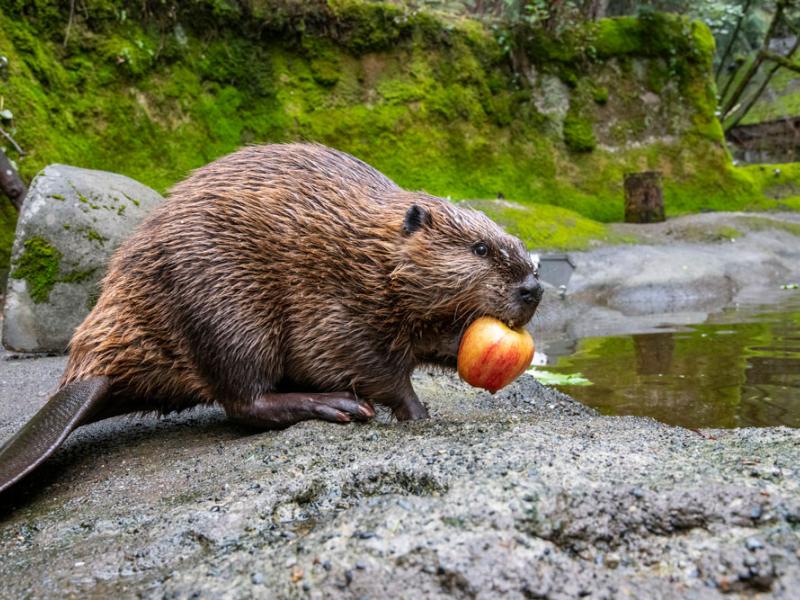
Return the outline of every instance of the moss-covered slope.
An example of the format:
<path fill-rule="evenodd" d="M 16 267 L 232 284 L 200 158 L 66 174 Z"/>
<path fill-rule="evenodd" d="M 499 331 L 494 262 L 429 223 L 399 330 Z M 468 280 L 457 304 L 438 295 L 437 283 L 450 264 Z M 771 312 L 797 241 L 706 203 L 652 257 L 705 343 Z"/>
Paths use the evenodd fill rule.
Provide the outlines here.
<path fill-rule="evenodd" d="M 667 213 L 726 208 L 768 208 L 795 202 L 765 197 L 761 187 L 787 183 L 732 169 L 714 113 L 714 91 L 709 74 L 714 42 L 704 25 L 662 15 L 599 21 L 556 40 L 525 28 L 512 31 L 493 29 L 471 20 L 442 22 L 433 16 L 380 3 L 351 0 L 175 0 L 164 2 L 83 0 L 70 16 L 69 3 L 52 0 L 0 0 L 0 52 L 10 60 L 5 79 L 0 83 L 5 108 L 14 112 L 15 137 L 29 153 L 18 165 L 27 178 L 53 160 L 123 173 L 163 191 L 193 169 L 243 144 L 304 139 L 321 142 L 351 152 L 387 173 L 401 185 L 455 198 L 493 198 L 499 193 L 513 201 L 555 204 L 604 222 L 622 218 L 622 174 L 627 170 L 660 169 L 665 173 Z"/>

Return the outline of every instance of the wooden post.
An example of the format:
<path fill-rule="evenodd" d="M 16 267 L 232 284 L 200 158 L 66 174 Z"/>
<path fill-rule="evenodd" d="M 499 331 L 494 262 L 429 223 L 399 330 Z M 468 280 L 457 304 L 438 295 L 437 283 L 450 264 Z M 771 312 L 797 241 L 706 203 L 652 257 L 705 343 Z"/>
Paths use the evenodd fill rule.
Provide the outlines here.
<path fill-rule="evenodd" d="M 661 222 L 665 220 L 661 173 L 656 171 L 625 174 L 624 181 L 625 205 L 625 222 L 632 223 L 644 223 Z"/>

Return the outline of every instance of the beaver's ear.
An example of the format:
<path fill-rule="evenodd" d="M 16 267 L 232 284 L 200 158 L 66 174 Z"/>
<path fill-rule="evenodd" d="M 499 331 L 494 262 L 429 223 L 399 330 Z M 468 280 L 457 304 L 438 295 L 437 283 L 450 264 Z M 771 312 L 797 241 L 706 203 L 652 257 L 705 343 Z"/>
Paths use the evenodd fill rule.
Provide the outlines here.
<path fill-rule="evenodd" d="M 432 223 L 432 218 L 429 210 L 414 203 L 407 211 L 404 218 L 403 227 L 403 233 L 406 235 L 410 235 L 425 226 L 430 226 Z"/>

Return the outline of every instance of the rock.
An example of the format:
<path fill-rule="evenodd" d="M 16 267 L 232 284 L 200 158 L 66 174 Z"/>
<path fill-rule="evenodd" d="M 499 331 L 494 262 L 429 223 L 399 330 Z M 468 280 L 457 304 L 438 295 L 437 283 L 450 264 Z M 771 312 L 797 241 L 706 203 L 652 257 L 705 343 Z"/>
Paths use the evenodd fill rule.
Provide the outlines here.
<path fill-rule="evenodd" d="M 413 385 L 432 413 L 432 419 L 400 424 L 384 418 L 362 424 L 301 423 L 283 431 L 255 432 L 228 424 L 219 408 L 190 411 L 168 418 L 114 418 L 79 429 L 53 457 L 10 498 L 0 498 L 0 578 L 4 597 L 102 596 L 187 598 L 201 590 L 203 597 L 269 597 L 310 598 L 664 598 L 723 598 L 725 593 L 772 598 L 794 598 L 800 582 L 797 529 L 800 518 L 800 430 L 785 428 L 714 430 L 712 438 L 643 418 L 602 416 L 525 375 L 494 396 L 470 388 L 454 378 L 420 371 Z M 65 358 L 48 357 L 22 361 L 0 361 L 0 445 L 42 402 Z M 753 477 L 745 466 L 755 456 L 764 464 L 781 464 L 784 476 L 777 480 L 764 470 Z M 753 506 L 761 506 L 761 518 L 751 519 Z"/>
<path fill-rule="evenodd" d="M 20 352 L 64 352 L 74 330 L 88 313 L 98 296 L 100 282 L 111 254 L 151 209 L 163 199 L 153 190 L 125 176 L 102 171 L 90 170 L 56 164 L 48 166 L 34 178 L 18 219 L 4 309 L 3 344 L 6 348 Z"/>
<path fill-rule="evenodd" d="M 570 97 L 569 88 L 563 83 L 559 77 L 549 74 L 543 74 L 539 80 L 537 89 L 538 93 L 534 97 L 534 101 L 537 111 L 546 116 L 550 119 L 551 129 L 560 136 L 562 132 L 563 123 L 569 109 Z"/>
<path fill-rule="evenodd" d="M 666 322 L 677 325 L 703 323 L 711 311 L 717 311 L 728 304 L 776 302 L 782 297 L 775 292 L 782 284 L 800 279 L 800 216 L 787 213 L 710 213 L 673 218 L 664 223 L 642 224 L 617 224 L 612 227 L 616 234 L 639 238 L 639 244 L 601 247 L 582 252 L 569 252 L 569 258 L 576 265 L 563 296 L 555 289 L 546 290 L 533 324 L 537 342 L 585 337 L 656 331 Z M 730 241 L 735 231 L 736 242 Z"/>

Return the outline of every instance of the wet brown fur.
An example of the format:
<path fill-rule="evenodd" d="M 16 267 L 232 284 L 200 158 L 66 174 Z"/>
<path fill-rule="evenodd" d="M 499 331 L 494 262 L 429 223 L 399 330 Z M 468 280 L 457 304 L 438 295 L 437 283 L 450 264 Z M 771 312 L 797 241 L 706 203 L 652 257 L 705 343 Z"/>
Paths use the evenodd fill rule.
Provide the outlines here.
<path fill-rule="evenodd" d="M 410 418 L 403 408 L 416 399 L 409 377 L 421 362 L 453 368 L 460 334 L 466 324 L 479 315 L 492 315 L 518 327 L 528 321 L 536 307 L 519 303 L 514 290 L 536 270 L 522 244 L 482 214 L 425 194 L 405 191 L 377 171 L 349 155 L 317 145 L 293 144 L 247 147 L 198 170 L 173 189 L 169 197 L 118 250 L 110 264 L 98 303 L 74 335 L 62 385 L 97 375 L 109 376 L 112 387 L 111 405 L 105 415 L 136 411 L 171 411 L 219 401 L 230 414 L 269 392 L 355 392 L 358 396 L 391 407 L 399 418 Z M 408 208 L 418 206 L 418 227 L 407 230 Z M 476 256 L 472 248 L 482 240 L 489 248 L 488 256 Z"/>

